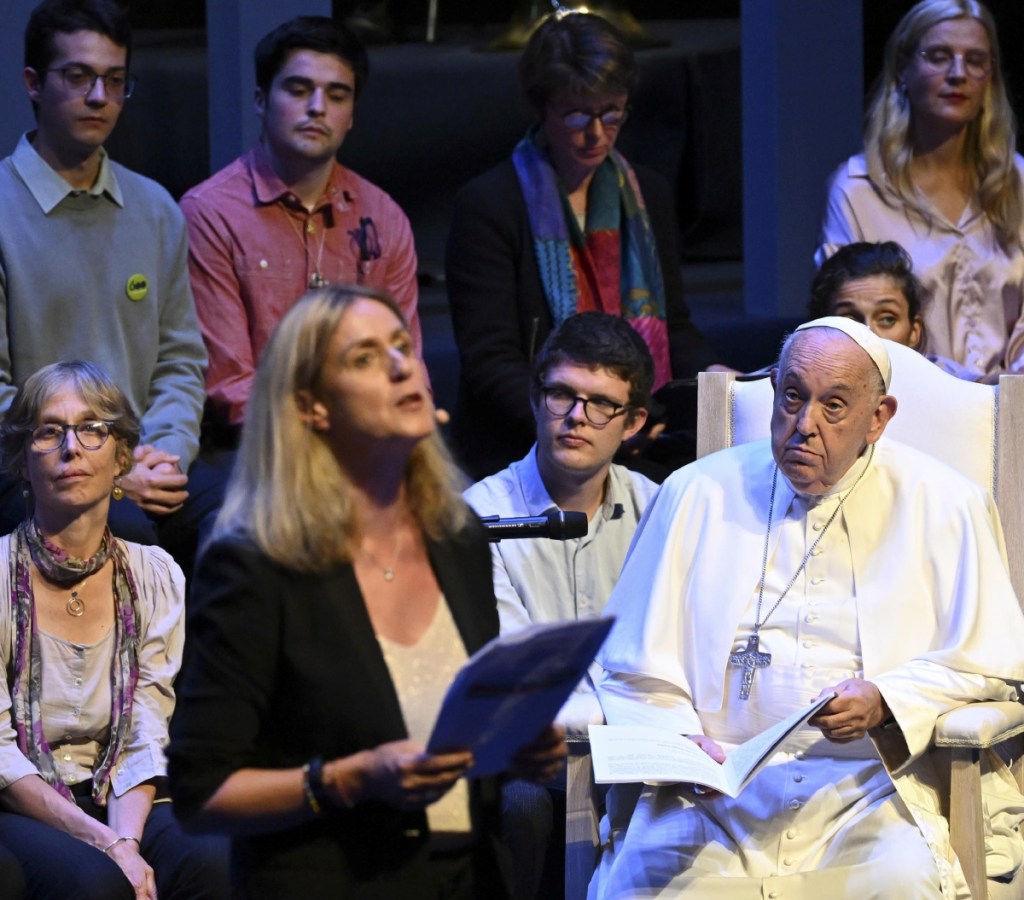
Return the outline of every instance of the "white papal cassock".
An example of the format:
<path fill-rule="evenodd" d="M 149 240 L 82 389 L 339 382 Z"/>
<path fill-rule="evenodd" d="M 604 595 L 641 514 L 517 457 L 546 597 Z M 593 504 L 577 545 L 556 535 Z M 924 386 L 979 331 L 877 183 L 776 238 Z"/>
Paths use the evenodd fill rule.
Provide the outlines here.
<path fill-rule="evenodd" d="M 739 700 L 740 668 L 728 665 L 729 654 L 744 647 L 753 628 L 775 464 L 767 441 L 724 450 L 677 472 L 663 485 L 641 523 L 608 610 L 620 618 L 598 660 L 607 671 L 598 692 L 609 724 L 648 724 L 712 736 L 728 750 L 811 700 L 824 688 L 851 677 L 868 678 L 878 686 L 899 726 L 850 744 L 831 743 L 809 726 L 736 799 L 695 797 L 684 785 L 612 789 L 602 830 L 604 853 L 590 890 L 591 898 L 674 896 L 683 892 L 704 898 L 911 898 L 968 896 L 939 808 L 937 778 L 928 752 L 937 716 L 970 700 L 1013 699 L 1024 676 L 1024 618 L 1007 576 L 1002 535 L 994 505 L 983 490 L 933 458 L 884 438 L 859 460 L 830 494 L 820 498 L 801 496 L 778 474 L 762 621 L 863 469 L 868 469 L 811 555 L 803 573 L 761 630 L 761 649 L 772 654 L 772 666 L 757 670 L 750 699 Z M 1016 826 L 1024 815 L 1024 803 L 1004 771 L 985 779 L 1005 869 L 1019 865 L 1024 851 Z"/>

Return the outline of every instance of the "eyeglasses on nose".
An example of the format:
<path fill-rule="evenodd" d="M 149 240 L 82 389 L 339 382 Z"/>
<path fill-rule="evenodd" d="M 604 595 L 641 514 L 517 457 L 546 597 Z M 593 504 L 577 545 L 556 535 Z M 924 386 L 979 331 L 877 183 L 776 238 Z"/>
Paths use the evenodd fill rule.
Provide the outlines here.
<path fill-rule="evenodd" d="M 30 432 L 32 447 L 43 453 L 49 453 L 65 447 L 68 431 L 74 432 L 77 441 L 81 447 L 87 450 L 98 450 L 104 445 L 111 433 L 113 423 L 104 421 L 92 420 L 74 424 L 66 423 L 46 423 L 38 426 Z"/>
<path fill-rule="evenodd" d="M 45 72 L 56 72 L 60 74 L 66 89 L 85 96 L 91 93 L 98 81 L 102 81 L 106 94 L 115 99 L 126 99 L 132 95 L 136 81 L 135 76 L 129 76 L 125 69 L 115 69 L 103 74 L 97 73 L 87 66 L 77 65 L 70 65 L 62 67 L 46 69 Z"/>
<path fill-rule="evenodd" d="M 584 415 L 591 424 L 601 426 L 608 424 L 611 420 L 627 411 L 630 407 L 602 398 L 585 398 L 560 388 L 542 388 L 541 392 L 547 409 L 551 414 L 557 417 L 566 417 L 578 403 L 582 404 Z"/>
<path fill-rule="evenodd" d="M 975 80 L 981 80 L 989 75 L 992 65 L 992 57 L 990 53 L 978 50 L 969 50 L 962 53 L 956 53 L 948 47 L 931 47 L 918 51 L 918 55 L 923 61 L 923 67 L 933 74 L 947 74 L 957 58 L 962 61 L 963 69 L 967 76 Z"/>
<path fill-rule="evenodd" d="M 617 129 L 625 122 L 629 113 L 628 107 L 624 108 L 614 107 L 599 113 L 581 110 L 573 110 L 562 116 L 563 123 L 571 131 L 581 131 L 589 128 L 592 122 L 598 120 L 605 129 Z"/>

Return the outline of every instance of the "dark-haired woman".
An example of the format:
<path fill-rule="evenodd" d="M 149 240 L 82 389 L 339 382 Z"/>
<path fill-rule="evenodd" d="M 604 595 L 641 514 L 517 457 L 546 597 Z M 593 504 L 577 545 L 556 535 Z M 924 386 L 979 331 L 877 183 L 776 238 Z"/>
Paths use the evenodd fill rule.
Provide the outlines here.
<path fill-rule="evenodd" d="M 468 184 L 458 196 L 447 252 L 447 284 L 463 377 L 454 425 L 456 439 L 474 475 L 490 474 L 524 455 L 533 442 L 535 425 L 529 402 L 531 361 L 550 332 L 572 314 L 594 310 L 622 316 L 645 338 L 655 363 L 655 391 L 671 379 L 690 376 L 716 362 L 684 303 L 676 236 L 677 226 L 668 185 L 654 172 L 630 165 L 614 146 L 627 120 L 638 73 L 636 62 L 621 34 L 601 16 L 575 12 L 552 15 L 535 30 L 519 61 L 520 82 L 538 120 L 514 150 L 511 158 Z"/>
<path fill-rule="evenodd" d="M 808 313 L 810 320 L 828 316 L 845 316 L 865 324 L 879 336 L 914 348 L 918 347 L 922 339 L 921 286 L 913 271 L 910 256 L 896 242 L 858 242 L 843 246 L 824 262 L 812 282 Z"/>

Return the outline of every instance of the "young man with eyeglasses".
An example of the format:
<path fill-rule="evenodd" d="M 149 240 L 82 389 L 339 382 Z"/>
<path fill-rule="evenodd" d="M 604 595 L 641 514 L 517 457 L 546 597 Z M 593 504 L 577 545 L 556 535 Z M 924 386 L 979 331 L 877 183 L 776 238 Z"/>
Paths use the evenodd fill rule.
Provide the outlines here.
<path fill-rule="evenodd" d="M 534 361 L 531 404 L 536 426 L 536 443 L 524 458 L 467 489 L 465 498 L 480 516 L 541 516 L 552 508 L 586 513 L 590 529 L 585 537 L 563 541 L 549 539 L 505 540 L 492 545 L 493 574 L 502 633 L 514 632 L 532 623 L 570 620 L 600 615 L 613 588 L 637 524 L 657 486 L 647 478 L 612 462 L 623 443 L 638 433 L 645 423 L 655 367 L 645 341 L 624 318 L 594 312 L 572 315 L 550 335 Z M 558 802 L 545 788 L 513 781 L 504 789 L 503 834 L 517 862 L 518 896 L 535 896 Z M 559 714 L 560 722 L 577 726 L 604 720 L 589 675 Z M 559 867 L 549 861 L 549 874 Z"/>
<path fill-rule="evenodd" d="M 281 317 L 307 289 L 338 282 L 365 284 L 388 291 L 402 310 L 419 356 L 423 350 L 417 310 L 417 261 L 411 228 L 405 214 L 386 193 L 337 162 L 336 155 L 353 122 L 354 107 L 368 75 L 366 50 L 355 33 L 326 16 L 299 16 L 277 27 L 259 41 L 254 52 L 256 79 L 255 109 L 263 128 L 256 146 L 181 198 L 190 233 L 190 271 L 199 316 L 210 359 L 207 381 L 208 402 L 204 441 L 232 445 L 243 422 L 258 357 Z"/>
<path fill-rule="evenodd" d="M 113 162 L 103 149 L 135 84 L 130 71 L 130 24 L 117 0 L 45 0 L 32 11 L 25 35 L 24 85 L 35 114 L 36 128 L 23 136 L 12 155 L 0 162 L 0 322 L 0 412 L 9 406 L 18 383 L 45 364 L 62 359 L 89 359 L 107 369 L 141 415 L 143 434 L 133 470 L 121 478 L 115 495 L 128 499 L 111 507 L 111 524 L 116 534 L 145 543 L 162 543 L 188 569 L 199 521 L 216 507 L 220 494 L 216 479 L 202 487 L 190 467 L 198 450 L 205 354 L 188 280 L 186 230 L 180 211 L 163 187 Z M 21 484 L 0 483 L 0 516 L 9 528 L 22 518 Z"/>

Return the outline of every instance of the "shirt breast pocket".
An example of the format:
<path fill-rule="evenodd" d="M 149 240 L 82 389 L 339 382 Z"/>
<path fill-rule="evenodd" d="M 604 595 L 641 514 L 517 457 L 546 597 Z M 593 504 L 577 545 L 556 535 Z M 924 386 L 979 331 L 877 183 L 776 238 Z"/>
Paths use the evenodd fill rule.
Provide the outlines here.
<path fill-rule="evenodd" d="M 305 267 L 304 260 L 293 255 L 279 254 L 260 254 L 244 255 L 239 258 L 237 264 L 238 277 L 246 293 L 253 292 L 258 296 L 266 290 L 268 285 L 280 286 L 289 283 L 296 283 L 300 285 L 304 283 Z"/>

